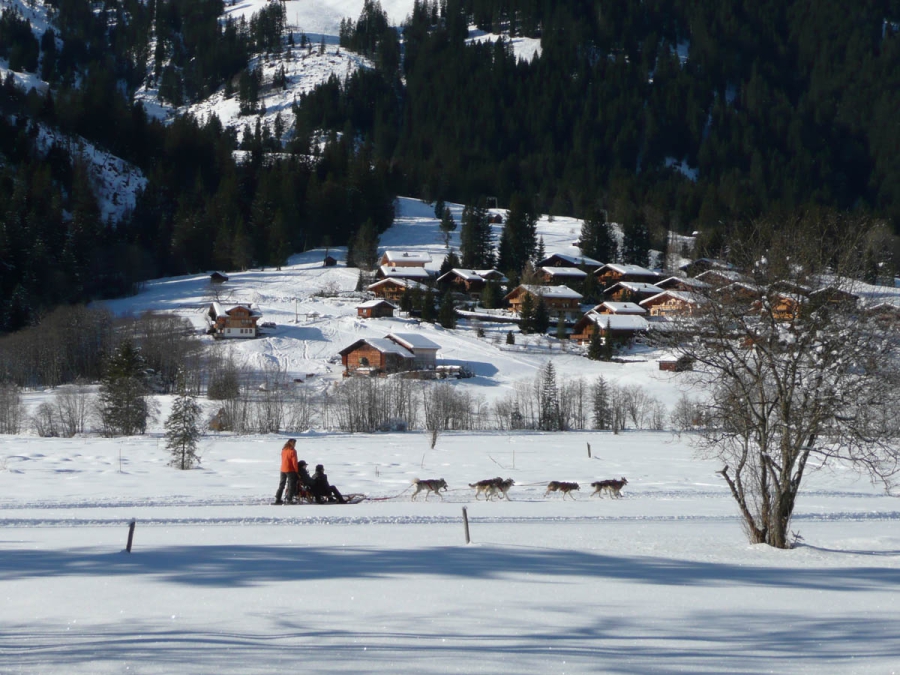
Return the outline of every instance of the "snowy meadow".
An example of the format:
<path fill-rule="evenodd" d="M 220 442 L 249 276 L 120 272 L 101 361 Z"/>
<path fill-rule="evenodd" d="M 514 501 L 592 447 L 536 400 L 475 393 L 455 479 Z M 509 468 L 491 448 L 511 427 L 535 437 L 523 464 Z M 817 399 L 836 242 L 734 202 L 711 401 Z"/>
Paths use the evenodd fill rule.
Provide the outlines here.
<path fill-rule="evenodd" d="M 297 437 L 300 458 L 324 464 L 331 480 L 345 493 L 365 493 L 370 499 L 358 505 L 269 505 L 277 485 L 281 436 L 205 436 L 200 470 L 175 471 L 161 437 L 45 439 L 24 436 L 4 439 L 0 456 L 0 598 L 0 672 L 7 673 L 269 673 L 298 667 L 318 672 L 515 673 L 536 670 L 553 673 L 895 673 L 900 663 L 900 536 L 896 501 L 851 472 L 833 466 L 813 473 L 801 497 L 793 527 L 799 539 L 792 551 L 749 545 L 713 463 L 694 458 L 686 439 L 651 432 L 531 434 L 444 434 L 432 450 L 427 435 L 308 433 Z M 467 483 L 497 475 L 515 478 L 509 501 L 477 501 Z M 412 478 L 444 477 L 450 488 L 443 498 L 410 498 Z M 590 481 L 624 476 L 629 479 L 620 499 L 590 497 Z M 578 481 L 582 487 L 572 500 L 544 493 L 548 480 Z M 124 551 L 131 518 L 137 521 L 131 554 Z M 464 542 L 462 507 L 467 509 L 472 543 Z"/>

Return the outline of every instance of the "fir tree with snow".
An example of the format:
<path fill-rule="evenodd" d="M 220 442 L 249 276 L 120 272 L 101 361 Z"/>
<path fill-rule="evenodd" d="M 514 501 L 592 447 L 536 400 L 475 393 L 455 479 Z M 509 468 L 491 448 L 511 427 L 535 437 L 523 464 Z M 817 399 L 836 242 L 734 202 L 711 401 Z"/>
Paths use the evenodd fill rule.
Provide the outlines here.
<path fill-rule="evenodd" d="M 201 413 L 201 408 L 187 388 L 183 370 L 179 370 L 177 377 L 176 390 L 176 395 L 171 412 L 165 423 L 166 433 L 166 446 L 171 454 L 170 464 L 178 469 L 185 470 L 192 468 L 200 463 L 200 459 L 197 453 L 197 443 L 202 434 L 198 424 Z"/>

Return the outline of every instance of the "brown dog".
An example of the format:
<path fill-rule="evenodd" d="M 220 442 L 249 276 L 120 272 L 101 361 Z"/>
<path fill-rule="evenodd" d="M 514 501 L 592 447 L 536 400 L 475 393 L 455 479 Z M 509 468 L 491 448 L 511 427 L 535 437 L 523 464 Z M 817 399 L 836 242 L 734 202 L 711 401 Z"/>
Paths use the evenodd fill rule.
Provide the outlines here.
<path fill-rule="evenodd" d="M 416 500 L 416 496 L 420 491 L 425 491 L 426 495 L 426 501 L 431 493 L 437 494 L 443 500 L 440 490 L 446 491 L 448 487 L 446 482 L 443 478 L 439 479 L 433 479 L 421 480 L 416 478 L 412 481 L 416 488 L 412 495 L 412 500 Z"/>
<path fill-rule="evenodd" d="M 619 480 L 608 480 L 598 481 L 591 484 L 594 489 L 594 491 L 591 496 L 598 495 L 602 498 L 604 490 L 613 498 L 621 498 L 621 490 L 628 482 L 626 478 L 623 477 Z"/>
<path fill-rule="evenodd" d="M 508 492 L 511 486 L 515 484 L 513 479 L 509 478 L 504 480 L 500 477 L 485 479 L 468 485 L 476 490 L 476 501 L 480 494 L 484 494 L 487 501 L 499 494 L 501 498 L 505 497 L 509 501 Z"/>
<path fill-rule="evenodd" d="M 564 500 L 566 496 L 570 496 L 574 501 L 574 497 L 570 493 L 573 491 L 580 490 L 580 487 L 578 483 L 573 482 L 551 481 L 548 485 L 544 497 L 548 496 L 550 492 L 561 492 Z"/>

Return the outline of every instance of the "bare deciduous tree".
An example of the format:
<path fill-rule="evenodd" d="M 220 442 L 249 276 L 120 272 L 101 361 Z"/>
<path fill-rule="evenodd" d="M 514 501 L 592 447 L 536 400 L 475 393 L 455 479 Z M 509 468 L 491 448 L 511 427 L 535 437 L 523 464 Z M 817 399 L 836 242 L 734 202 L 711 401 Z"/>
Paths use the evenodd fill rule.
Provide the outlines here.
<path fill-rule="evenodd" d="M 803 478 L 815 463 L 843 462 L 858 467 L 889 487 L 898 470 L 900 399 L 897 395 L 900 337 L 895 330 L 874 321 L 857 300 L 861 237 L 865 237 L 865 224 L 833 217 L 770 226 L 756 225 L 734 245 L 730 259 L 748 274 L 743 282 L 699 291 L 700 309 L 691 317 L 679 321 L 679 330 L 669 333 L 670 347 L 693 362 L 692 381 L 705 396 L 701 401 L 705 427 L 696 439 L 706 455 L 718 458 L 724 466 L 720 471 L 738 505 L 751 542 L 789 548 L 789 526 Z"/>

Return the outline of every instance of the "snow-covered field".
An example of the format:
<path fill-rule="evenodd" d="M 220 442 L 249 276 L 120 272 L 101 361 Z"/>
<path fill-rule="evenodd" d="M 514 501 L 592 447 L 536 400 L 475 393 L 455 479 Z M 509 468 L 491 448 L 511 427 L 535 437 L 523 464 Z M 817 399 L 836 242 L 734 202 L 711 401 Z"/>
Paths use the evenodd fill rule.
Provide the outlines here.
<path fill-rule="evenodd" d="M 716 463 L 694 457 L 688 439 L 660 432 L 590 433 L 444 433 L 433 450 L 423 433 L 350 435 L 322 428 L 299 434 L 298 451 L 311 465 L 322 463 L 342 492 L 367 494 L 368 500 L 353 506 L 272 506 L 284 435 L 240 437 L 212 434 L 201 441 L 202 466 L 186 473 L 170 468 L 159 418 L 145 437 L 42 439 L 29 434 L 0 440 L 0 673 L 280 673 L 290 669 L 327 673 L 809 673 L 885 675 L 900 672 L 900 511 L 897 500 L 839 464 L 810 472 L 792 526 L 798 546 L 786 551 L 748 545 Z M 340 367 L 328 359 L 354 339 L 397 331 L 422 331 L 441 345 L 440 360 L 470 364 L 477 377 L 457 382 L 490 400 L 536 374 L 549 355 L 508 350 L 499 336 L 510 326 L 487 324 L 484 339 L 469 325 L 452 332 L 404 318 L 361 321 L 355 314 L 356 269 L 321 267 L 322 250 L 296 255 L 285 268 L 233 273 L 219 292 L 221 302 L 252 302 L 277 326 L 271 337 L 215 345 L 256 366 L 275 360 L 295 374 L 316 373 L 321 387 L 340 378 Z M 552 357 L 560 378 L 603 376 L 617 384 L 638 383 L 669 407 L 680 395 L 683 374 L 659 373 L 656 353 L 644 348 L 628 355 L 627 363 L 594 363 L 571 352 Z M 215 294 L 205 275 L 153 281 L 136 297 L 108 303 L 116 312 L 171 311 L 203 324 L 202 313 Z M 382 247 L 431 252 L 436 268 L 445 251 L 431 206 L 402 198 L 395 224 L 382 238 Z M 548 252 L 571 252 L 581 223 L 561 218 L 538 223 Z M 476 501 L 469 483 L 497 475 L 516 479 L 509 502 Z M 447 479 L 446 498 L 409 499 L 413 477 Z M 590 498 L 592 480 L 627 477 L 622 500 Z M 550 479 L 580 482 L 574 501 L 543 493 Z M 124 552 L 130 519 L 137 520 L 133 551 Z M 898 290 L 872 288 L 867 299 L 897 297 Z M 467 508 L 472 542 L 464 543 L 463 507 Z M 50 392 L 28 394 L 32 407 Z"/>
<path fill-rule="evenodd" d="M 3 439 L 0 459 L 0 673 L 270 673 L 292 671 L 331 673 L 868 673 L 885 675 L 900 671 L 900 537 L 897 502 L 840 467 L 811 475 L 792 528 L 804 539 L 789 552 L 746 544 L 730 499 L 709 462 L 693 459 L 686 443 L 663 433 L 624 433 L 443 435 L 433 451 L 422 433 L 358 436 L 312 433 L 299 436 L 298 453 L 310 463 L 324 462 L 330 477 L 344 492 L 363 492 L 373 499 L 354 506 L 271 506 L 283 437 L 208 437 L 202 442 L 203 468 L 183 473 L 170 468 L 160 438 Z M 509 503 L 476 501 L 467 483 L 498 474 L 516 479 Z M 410 480 L 443 476 L 451 487 L 445 498 L 410 501 Z M 590 498 L 589 482 L 622 475 L 630 480 L 619 500 Z M 547 480 L 576 480 L 583 486 L 575 501 L 543 496 Z M 137 520 L 132 553 L 124 552 L 130 519 Z M 466 546 L 461 511 L 467 507 L 472 542 Z"/>

